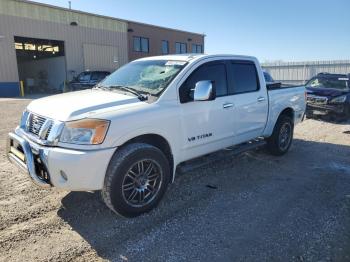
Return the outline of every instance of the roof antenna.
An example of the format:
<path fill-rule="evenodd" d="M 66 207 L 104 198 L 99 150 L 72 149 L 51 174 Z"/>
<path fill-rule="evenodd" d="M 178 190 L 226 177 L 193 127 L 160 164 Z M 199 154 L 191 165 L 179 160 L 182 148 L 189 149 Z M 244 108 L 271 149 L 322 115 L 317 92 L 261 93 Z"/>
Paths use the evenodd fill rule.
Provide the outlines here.
<path fill-rule="evenodd" d="M 71 8 L 71 1 L 68 1 L 69 7 L 70 10 Z"/>

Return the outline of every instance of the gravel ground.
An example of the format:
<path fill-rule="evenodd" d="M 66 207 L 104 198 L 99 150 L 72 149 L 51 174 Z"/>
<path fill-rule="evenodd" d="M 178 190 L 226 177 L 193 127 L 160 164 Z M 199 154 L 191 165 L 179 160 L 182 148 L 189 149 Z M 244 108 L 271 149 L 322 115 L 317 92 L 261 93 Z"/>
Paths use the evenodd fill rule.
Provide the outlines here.
<path fill-rule="evenodd" d="M 99 261 L 103 260 L 120 261 L 350 261 L 350 123 L 327 123 L 309 119 L 296 127 L 294 143 L 289 153 L 282 157 L 272 157 L 262 150 L 248 152 L 234 158 L 224 155 L 219 162 L 178 176 L 174 184 L 170 185 L 167 193 L 158 208 L 150 213 L 134 219 L 124 219 L 115 216 L 105 207 L 98 192 L 67 192 L 37 189 L 26 177 L 7 161 L 4 150 L 7 133 L 17 125 L 22 111 L 30 100 L 0 99 L 0 146 L 0 261 L 68 261 Z"/>

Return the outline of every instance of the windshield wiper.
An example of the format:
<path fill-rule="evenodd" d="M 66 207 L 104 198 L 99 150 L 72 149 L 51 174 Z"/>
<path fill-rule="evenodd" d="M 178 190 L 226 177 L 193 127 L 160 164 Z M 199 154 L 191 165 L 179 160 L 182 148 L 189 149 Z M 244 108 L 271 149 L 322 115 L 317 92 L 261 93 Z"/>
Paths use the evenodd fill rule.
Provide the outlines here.
<path fill-rule="evenodd" d="M 136 96 L 140 101 L 144 101 L 148 100 L 148 96 L 147 96 L 132 88 L 126 86 L 116 85 L 113 85 L 109 86 L 96 86 L 96 88 L 107 89 L 105 90 L 119 89 L 130 93 Z"/>

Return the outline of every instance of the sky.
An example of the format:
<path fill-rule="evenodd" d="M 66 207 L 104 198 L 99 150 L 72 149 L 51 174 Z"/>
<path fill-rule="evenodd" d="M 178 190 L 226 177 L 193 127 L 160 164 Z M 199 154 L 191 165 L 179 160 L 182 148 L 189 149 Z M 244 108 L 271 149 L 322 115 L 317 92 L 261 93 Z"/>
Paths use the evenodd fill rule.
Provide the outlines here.
<path fill-rule="evenodd" d="M 205 53 L 212 54 L 235 54 L 256 56 L 261 62 L 282 60 L 287 61 L 328 60 L 350 59 L 350 0 L 226 0 L 172 0 L 71 0 L 73 9 L 119 18 L 168 27 L 205 34 Z M 68 7 L 68 0 L 37 0 L 35 1 L 64 7 Z"/>

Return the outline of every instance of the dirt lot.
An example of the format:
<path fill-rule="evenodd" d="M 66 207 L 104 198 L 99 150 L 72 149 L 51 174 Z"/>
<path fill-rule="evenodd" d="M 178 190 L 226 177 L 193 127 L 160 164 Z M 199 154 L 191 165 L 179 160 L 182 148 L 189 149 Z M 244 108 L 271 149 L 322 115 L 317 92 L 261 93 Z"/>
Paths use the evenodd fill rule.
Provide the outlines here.
<path fill-rule="evenodd" d="M 105 207 L 98 192 L 60 192 L 53 190 L 44 190 L 34 187 L 27 177 L 7 162 L 4 147 L 7 133 L 17 125 L 22 111 L 29 100 L 0 100 L 0 146 L 0 261 L 65 261 L 69 260 L 88 261 L 110 260 L 115 261 L 267 261 L 350 261 L 350 122 L 338 124 L 307 120 L 296 128 L 294 143 L 289 153 L 282 157 L 272 157 L 262 150 L 247 153 L 235 158 L 227 156 L 215 164 L 178 176 L 174 184 L 170 185 L 168 192 L 158 208 L 149 214 L 133 219 L 124 219 L 115 216 Z"/>

